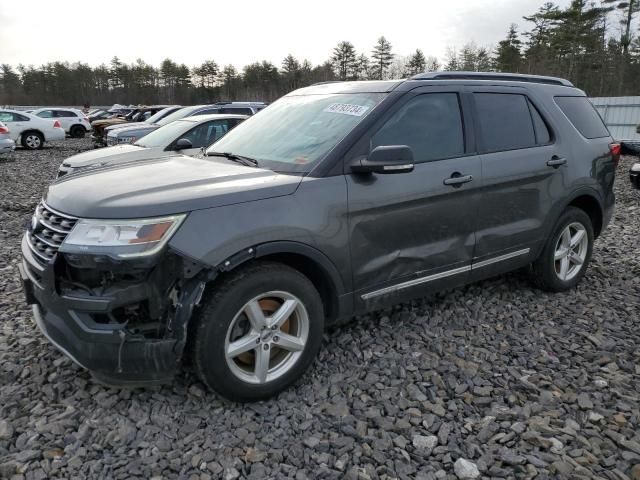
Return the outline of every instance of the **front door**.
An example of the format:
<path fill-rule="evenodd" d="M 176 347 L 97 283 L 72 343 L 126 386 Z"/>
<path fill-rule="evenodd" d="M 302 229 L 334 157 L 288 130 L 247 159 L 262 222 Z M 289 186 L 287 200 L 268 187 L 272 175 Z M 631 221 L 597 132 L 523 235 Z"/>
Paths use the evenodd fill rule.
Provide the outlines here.
<path fill-rule="evenodd" d="M 358 174 L 347 172 L 350 239 L 357 310 L 373 308 L 381 301 L 385 303 L 417 295 L 426 290 L 465 282 L 468 277 L 475 244 L 476 217 L 478 209 L 478 187 L 481 182 L 480 160 L 475 153 L 470 117 L 464 114 L 467 101 L 456 88 L 422 87 L 411 92 L 388 112 L 354 148 L 346 159 L 365 154 L 380 145 L 407 145 L 413 150 L 415 167 L 412 172 L 399 174 Z"/>

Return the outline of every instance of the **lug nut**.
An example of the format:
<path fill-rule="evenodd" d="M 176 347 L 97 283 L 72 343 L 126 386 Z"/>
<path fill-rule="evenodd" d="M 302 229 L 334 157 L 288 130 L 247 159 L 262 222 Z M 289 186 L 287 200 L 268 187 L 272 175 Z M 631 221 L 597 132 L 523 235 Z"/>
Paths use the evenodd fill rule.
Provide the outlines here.
<path fill-rule="evenodd" d="M 260 338 L 257 338 L 256 341 L 257 344 L 259 344 L 261 340 Z"/>
<path fill-rule="evenodd" d="M 275 326 L 274 324 L 271 328 L 271 330 L 276 330 L 277 328 L 276 324 Z"/>
<path fill-rule="evenodd" d="M 279 341 L 279 337 L 278 336 L 274 336 L 273 338 L 273 342 L 277 342 Z"/>
<path fill-rule="evenodd" d="M 269 350 L 269 346 L 268 344 L 264 344 L 263 349 L 265 350 Z"/>

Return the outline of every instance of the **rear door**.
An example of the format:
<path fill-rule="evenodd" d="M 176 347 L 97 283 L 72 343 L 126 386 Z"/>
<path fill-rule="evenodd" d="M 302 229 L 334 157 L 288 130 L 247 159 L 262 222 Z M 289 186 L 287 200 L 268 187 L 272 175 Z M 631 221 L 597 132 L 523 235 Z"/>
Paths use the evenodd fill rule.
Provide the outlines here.
<path fill-rule="evenodd" d="M 406 94 L 358 143 L 347 157 L 347 162 L 367 154 L 375 147 L 385 145 L 407 145 L 413 149 L 415 169 L 411 172 L 399 174 L 354 174 L 346 167 L 353 280 L 356 291 L 356 307 L 359 311 L 374 308 L 380 304 L 418 295 L 427 291 L 465 282 L 468 278 L 475 242 L 474 234 L 478 207 L 478 189 L 481 178 L 480 160 L 475 153 L 470 117 L 464 114 L 466 101 L 457 86 L 445 87 L 423 87 Z M 458 179 L 460 183 L 451 183 L 451 178 Z"/>
<path fill-rule="evenodd" d="M 508 270 L 527 263 L 536 255 L 544 240 L 546 219 L 551 208 L 566 192 L 566 163 L 572 152 L 567 146 L 562 144 L 548 120 L 550 116 L 527 89 L 514 87 L 469 87 L 473 98 L 475 123 L 483 175 L 482 192 L 476 237 L 476 249 L 474 257 L 474 269 L 480 277 Z"/>
<path fill-rule="evenodd" d="M 76 114 L 70 111 L 62 110 L 53 110 L 54 118 L 59 121 L 63 129 L 67 132 L 69 132 L 71 126 L 78 123 L 79 125 L 80 121 Z"/>

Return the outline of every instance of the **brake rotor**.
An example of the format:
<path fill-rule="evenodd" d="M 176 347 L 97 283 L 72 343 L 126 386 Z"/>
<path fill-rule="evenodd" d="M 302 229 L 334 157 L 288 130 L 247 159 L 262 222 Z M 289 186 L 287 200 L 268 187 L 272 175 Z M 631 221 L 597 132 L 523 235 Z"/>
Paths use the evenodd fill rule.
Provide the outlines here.
<path fill-rule="evenodd" d="M 264 298 L 258 301 L 258 302 L 265 316 L 270 316 L 280 308 L 281 304 L 276 300 L 272 298 Z M 235 359 L 240 363 L 247 365 L 253 365 L 255 358 L 254 350 L 240 354 Z M 289 333 L 291 325 L 290 317 L 281 325 L 280 330 L 285 333 Z M 272 349 L 270 353 L 270 358 L 277 354 L 279 349 Z"/>

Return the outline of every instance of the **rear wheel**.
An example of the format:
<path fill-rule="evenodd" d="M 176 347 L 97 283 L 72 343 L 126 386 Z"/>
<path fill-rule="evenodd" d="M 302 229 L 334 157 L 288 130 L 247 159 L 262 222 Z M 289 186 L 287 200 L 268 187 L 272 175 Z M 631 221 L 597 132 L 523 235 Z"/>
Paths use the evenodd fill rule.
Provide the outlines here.
<path fill-rule="evenodd" d="M 540 287 L 546 290 L 557 292 L 567 290 L 577 285 L 584 275 L 591 257 L 594 238 L 593 228 L 590 217 L 582 210 L 574 207 L 569 207 L 560 217 L 540 256 L 533 265 L 533 280 Z"/>
<path fill-rule="evenodd" d="M 44 142 L 44 138 L 42 134 L 34 131 L 29 131 L 31 132 L 26 132 L 21 135 L 21 143 L 23 147 L 30 150 L 34 150 L 43 148 Z"/>
<path fill-rule="evenodd" d="M 200 310 L 194 319 L 193 340 L 193 362 L 200 378 L 208 387 L 230 400 L 247 402 L 268 398 L 280 392 L 298 379 L 313 361 L 321 345 L 324 323 L 323 307 L 319 294 L 310 280 L 299 272 L 285 265 L 270 262 L 266 262 L 246 267 L 232 274 L 219 286 L 206 294 Z"/>
<path fill-rule="evenodd" d="M 86 131 L 84 127 L 80 125 L 74 125 L 70 130 L 70 136 L 74 138 L 84 138 Z"/>

